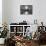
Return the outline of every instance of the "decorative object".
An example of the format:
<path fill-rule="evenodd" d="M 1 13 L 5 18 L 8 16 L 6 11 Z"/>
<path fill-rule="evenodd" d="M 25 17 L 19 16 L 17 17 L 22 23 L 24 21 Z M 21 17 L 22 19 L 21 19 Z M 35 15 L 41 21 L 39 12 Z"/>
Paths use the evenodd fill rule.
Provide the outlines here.
<path fill-rule="evenodd" d="M 30 32 L 30 27 L 27 27 L 26 32 L 26 37 L 28 40 L 32 39 L 32 32 Z"/>
<path fill-rule="evenodd" d="M 7 36 L 8 29 L 7 28 L 7 24 L 5 22 L 3 26 L 3 31 L 1 33 L 0 38 L 6 38 Z"/>
<path fill-rule="evenodd" d="M 4 42 L 5 38 L 0 38 L 0 44 L 4 44 Z"/>
<path fill-rule="evenodd" d="M 34 22 L 34 24 L 37 24 L 37 19 L 35 19 Z"/>
<path fill-rule="evenodd" d="M 20 14 L 24 15 L 22 14 L 26 15 L 24 14 L 28 15 L 32 14 L 32 5 L 20 5 Z"/>
<path fill-rule="evenodd" d="M 7 26 L 7 24 L 5 22 L 3 25 L 3 31 L 0 31 L 0 44 L 4 44 L 4 41 L 7 36 L 8 31 Z"/>

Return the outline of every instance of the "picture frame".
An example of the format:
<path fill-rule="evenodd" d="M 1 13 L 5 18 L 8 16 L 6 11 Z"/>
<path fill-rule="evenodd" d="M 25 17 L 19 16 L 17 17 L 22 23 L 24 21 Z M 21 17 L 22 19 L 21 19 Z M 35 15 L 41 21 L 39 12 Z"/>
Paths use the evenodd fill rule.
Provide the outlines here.
<path fill-rule="evenodd" d="M 20 5 L 20 14 L 23 15 L 32 15 L 33 10 L 33 6 L 31 5 Z"/>

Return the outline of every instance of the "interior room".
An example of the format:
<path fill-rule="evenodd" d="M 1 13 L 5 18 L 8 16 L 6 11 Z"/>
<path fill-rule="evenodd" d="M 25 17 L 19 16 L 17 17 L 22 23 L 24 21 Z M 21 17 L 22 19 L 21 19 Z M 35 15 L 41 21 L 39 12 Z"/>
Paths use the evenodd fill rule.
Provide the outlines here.
<path fill-rule="evenodd" d="M 46 5 L 46 0 L 0 0 L 0 46 L 46 46 L 46 6 L 45 3 Z"/>

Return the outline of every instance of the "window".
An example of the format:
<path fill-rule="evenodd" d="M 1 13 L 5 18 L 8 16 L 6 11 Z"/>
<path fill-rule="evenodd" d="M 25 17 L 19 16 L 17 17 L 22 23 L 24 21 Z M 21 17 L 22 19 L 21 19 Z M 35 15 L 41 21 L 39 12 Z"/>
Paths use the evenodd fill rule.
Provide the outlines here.
<path fill-rule="evenodd" d="M 2 27 L 2 0 L 0 0 L 0 27 Z"/>

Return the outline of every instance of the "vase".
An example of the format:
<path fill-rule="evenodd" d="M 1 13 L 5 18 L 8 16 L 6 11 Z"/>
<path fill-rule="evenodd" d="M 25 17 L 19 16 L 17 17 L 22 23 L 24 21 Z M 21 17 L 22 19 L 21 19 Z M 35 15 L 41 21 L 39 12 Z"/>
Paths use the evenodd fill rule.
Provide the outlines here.
<path fill-rule="evenodd" d="M 0 38 L 0 44 L 4 44 L 5 38 Z"/>

